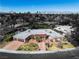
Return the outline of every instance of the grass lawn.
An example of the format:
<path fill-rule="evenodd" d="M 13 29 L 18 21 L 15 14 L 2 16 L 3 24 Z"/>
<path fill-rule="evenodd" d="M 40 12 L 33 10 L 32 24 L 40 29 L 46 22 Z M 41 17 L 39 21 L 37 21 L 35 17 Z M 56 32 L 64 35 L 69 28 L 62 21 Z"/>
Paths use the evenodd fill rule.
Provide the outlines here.
<path fill-rule="evenodd" d="M 63 43 L 63 49 L 70 48 L 74 48 L 74 46 L 69 42 L 65 42 L 67 43 Z"/>
<path fill-rule="evenodd" d="M 55 41 L 53 41 L 52 44 L 52 46 L 48 48 L 49 51 L 56 50 L 60 50 L 60 48 L 58 48 Z"/>
<path fill-rule="evenodd" d="M 53 51 L 54 50 L 58 50 L 70 48 L 72 48 L 76 47 L 69 42 L 67 41 L 62 41 L 62 48 L 57 47 L 57 45 L 55 41 L 53 43 L 52 41 L 52 46 L 47 49 Z"/>
<path fill-rule="evenodd" d="M 62 50 L 54 45 L 47 50 L 52 51 L 56 51 L 54 50 L 58 51 L 56 50 Z"/>

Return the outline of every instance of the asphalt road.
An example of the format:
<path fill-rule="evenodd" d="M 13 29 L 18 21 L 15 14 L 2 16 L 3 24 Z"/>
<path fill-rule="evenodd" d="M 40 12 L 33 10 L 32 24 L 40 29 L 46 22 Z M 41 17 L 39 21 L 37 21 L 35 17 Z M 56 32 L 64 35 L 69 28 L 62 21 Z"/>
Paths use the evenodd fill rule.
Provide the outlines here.
<path fill-rule="evenodd" d="M 62 52 L 53 53 L 39 54 L 18 54 L 10 53 L 6 53 L 0 52 L 0 59 L 79 59 L 79 48 L 74 49 L 76 50 Z"/>

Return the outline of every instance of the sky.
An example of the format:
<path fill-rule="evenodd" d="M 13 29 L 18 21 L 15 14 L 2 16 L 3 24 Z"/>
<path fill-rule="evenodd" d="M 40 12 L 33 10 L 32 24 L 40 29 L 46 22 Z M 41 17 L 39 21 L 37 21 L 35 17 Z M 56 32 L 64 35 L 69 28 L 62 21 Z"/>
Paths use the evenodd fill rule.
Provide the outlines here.
<path fill-rule="evenodd" d="M 0 12 L 13 12 L 11 11 L 16 12 L 29 12 L 27 11 L 34 12 L 38 11 L 43 12 L 53 12 L 51 11 L 56 12 L 69 12 L 67 11 L 74 12 L 79 12 L 79 0 L 0 0 Z"/>

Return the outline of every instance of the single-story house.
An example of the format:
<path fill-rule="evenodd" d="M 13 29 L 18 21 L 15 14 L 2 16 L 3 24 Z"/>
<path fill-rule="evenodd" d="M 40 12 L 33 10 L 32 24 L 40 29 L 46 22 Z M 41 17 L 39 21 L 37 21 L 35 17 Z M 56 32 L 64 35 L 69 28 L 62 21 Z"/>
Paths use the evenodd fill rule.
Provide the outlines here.
<path fill-rule="evenodd" d="M 55 30 L 47 29 L 29 29 L 23 32 L 21 32 L 13 36 L 13 39 L 21 40 L 25 42 L 25 41 L 27 38 L 28 37 L 32 35 L 41 34 L 45 34 L 50 36 L 54 38 L 58 38 L 63 36 L 61 34 L 54 31 Z"/>

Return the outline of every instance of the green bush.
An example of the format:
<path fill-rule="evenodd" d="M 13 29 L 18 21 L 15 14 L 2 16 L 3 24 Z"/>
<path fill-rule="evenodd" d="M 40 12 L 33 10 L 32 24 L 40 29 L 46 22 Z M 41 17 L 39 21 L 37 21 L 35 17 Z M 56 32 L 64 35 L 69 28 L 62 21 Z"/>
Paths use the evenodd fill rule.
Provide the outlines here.
<path fill-rule="evenodd" d="M 29 51 L 34 51 L 38 49 L 38 45 L 34 43 L 30 43 L 32 44 L 27 44 L 20 46 L 17 50 Z"/>
<path fill-rule="evenodd" d="M 10 42 L 9 41 L 13 40 L 12 37 L 13 36 L 7 35 L 6 35 L 4 39 L 4 41 Z"/>
<path fill-rule="evenodd" d="M 12 38 L 14 34 L 15 33 L 10 33 L 12 34 L 6 34 L 4 37 L 4 41 L 8 42 L 13 40 L 13 38 Z"/>
<path fill-rule="evenodd" d="M 36 41 L 38 41 L 38 42 L 42 40 L 42 38 L 38 36 L 36 36 Z"/>

